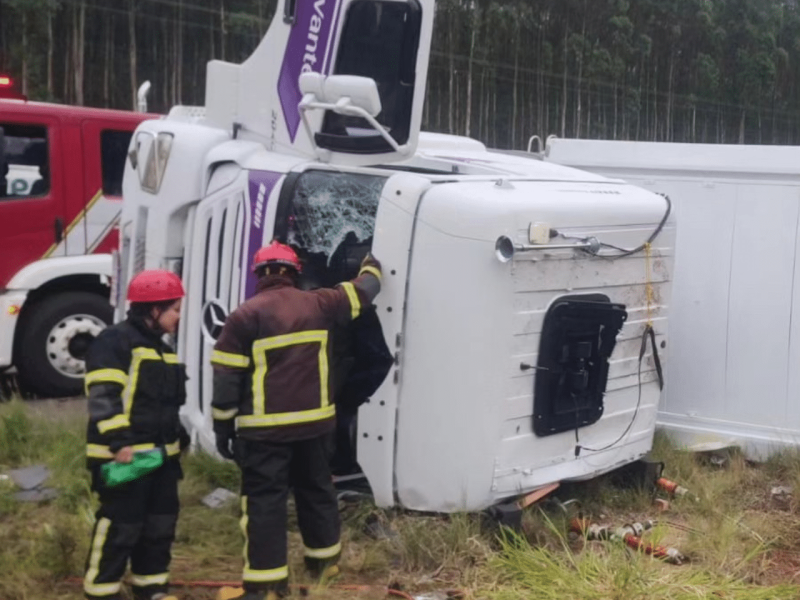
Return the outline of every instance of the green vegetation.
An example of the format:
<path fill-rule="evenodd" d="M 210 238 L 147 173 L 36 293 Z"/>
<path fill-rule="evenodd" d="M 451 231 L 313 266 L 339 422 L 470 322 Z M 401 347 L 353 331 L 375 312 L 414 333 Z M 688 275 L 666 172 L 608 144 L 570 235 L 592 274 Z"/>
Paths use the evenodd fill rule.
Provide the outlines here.
<path fill-rule="evenodd" d="M 795 495 L 774 496 L 770 491 L 777 486 L 800 490 L 800 453 L 784 453 L 757 467 L 733 451 L 716 460 L 681 452 L 659 435 L 653 454 L 667 465 L 666 475 L 690 489 L 694 496 L 673 499 L 670 511 L 659 514 L 652 505 L 652 495 L 646 491 L 615 487 L 608 478 L 563 487 L 554 494 L 563 504 L 551 500 L 527 509 L 520 534 L 498 530 L 476 515 L 429 516 L 379 510 L 363 502 L 342 505 L 344 549 L 340 587 L 312 590 L 311 597 L 385 599 L 385 586 L 396 586 L 412 596 L 438 590 L 462 590 L 468 598 L 492 600 L 555 599 L 620 600 L 654 598 L 671 600 L 715 597 L 730 599 L 787 599 L 800 597 L 800 522 Z M 0 481 L 0 595 L 3 600 L 69 600 L 81 598 L 80 579 L 95 507 L 83 463 L 84 416 L 77 410 L 37 410 L 39 402 L 0 404 L 0 474 L 9 468 L 40 463 L 48 464 L 54 474 L 50 483 L 61 492 L 57 500 L 39 505 L 17 503 L 10 483 Z M 181 485 L 182 509 L 173 562 L 173 579 L 184 581 L 237 581 L 242 565 L 237 503 L 212 511 L 201 504 L 202 497 L 220 485 L 236 490 L 238 480 L 237 470 L 202 453 L 184 458 L 185 478 Z M 688 559 L 683 565 L 673 565 L 629 549 L 619 542 L 590 541 L 569 531 L 569 521 L 580 513 L 595 523 L 618 525 L 652 518 L 659 521 L 645 536 L 648 541 L 679 549 Z M 294 585 L 310 585 L 302 570 L 302 544 L 295 526 L 290 525 L 290 561 Z M 178 589 L 182 598 L 210 599 L 214 591 L 206 588 Z M 367 525 L 377 523 L 394 533 L 379 540 L 367 534 Z"/>

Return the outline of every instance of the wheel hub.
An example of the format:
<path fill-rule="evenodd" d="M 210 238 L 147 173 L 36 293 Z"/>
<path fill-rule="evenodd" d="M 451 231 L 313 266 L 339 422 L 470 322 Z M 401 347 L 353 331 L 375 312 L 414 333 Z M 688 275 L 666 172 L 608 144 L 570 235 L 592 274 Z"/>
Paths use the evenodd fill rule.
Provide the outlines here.
<path fill-rule="evenodd" d="M 47 338 L 46 350 L 48 358 L 52 366 L 62 375 L 73 378 L 82 378 L 85 373 L 85 358 L 89 346 L 96 336 L 106 327 L 106 323 L 101 319 L 92 315 L 81 314 L 70 316 L 62 320 L 54 326 Z"/>

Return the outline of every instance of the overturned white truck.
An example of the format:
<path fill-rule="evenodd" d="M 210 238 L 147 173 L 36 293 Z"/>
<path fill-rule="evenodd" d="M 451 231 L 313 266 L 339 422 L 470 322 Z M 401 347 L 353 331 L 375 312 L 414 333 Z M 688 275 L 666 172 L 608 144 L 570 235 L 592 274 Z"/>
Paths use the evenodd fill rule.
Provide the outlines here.
<path fill-rule="evenodd" d="M 643 457 L 651 447 L 660 388 L 656 349 L 663 360 L 675 227 L 665 198 L 621 182 L 534 160 L 487 152 L 481 144 L 461 138 L 419 134 L 433 18 L 433 0 L 283 0 L 278 15 L 258 49 L 243 65 L 210 62 L 204 109 L 176 108 L 166 119 L 143 122 L 134 136 L 125 174 L 117 295 L 138 270 L 165 267 L 181 274 L 188 292 L 177 344 L 190 376 L 184 418 L 199 446 L 213 451 L 210 352 L 225 316 L 254 292 L 253 251 L 274 238 L 293 244 L 304 262 L 302 286 L 330 285 L 354 276 L 369 249 L 383 262 L 385 280 L 368 327 L 391 357 L 379 387 L 359 406 L 356 431 L 357 457 L 378 505 L 441 512 L 478 510 L 559 480 L 592 477 Z M 370 358 L 368 348 L 343 359 L 342 376 L 358 379 Z M 125 312 L 118 299 L 118 319 Z"/>

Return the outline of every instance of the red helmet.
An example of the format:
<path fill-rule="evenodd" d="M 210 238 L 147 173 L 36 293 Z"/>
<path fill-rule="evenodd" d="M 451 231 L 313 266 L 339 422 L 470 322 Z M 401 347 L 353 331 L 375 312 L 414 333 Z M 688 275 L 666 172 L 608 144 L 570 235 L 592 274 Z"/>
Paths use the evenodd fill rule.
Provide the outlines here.
<path fill-rule="evenodd" d="M 268 246 L 263 247 L 255 253 L 253 261 L 253 271 L 269 265 L 281 265 L 290 267 L 301 273 L 302 267 L 298 257 L 294 250 L 290 247 L 277 241 L 274 241 Z"/>
<path fill-rule="evenodd" d="M 185 293 L 181 280 L 177 275 L 169 271 L 161 270 L 148 270 L 139 273 L 131 280 L 128 289 L 127 299 L 131 302 L 158 302 L 178 299 L 184 297 Z"/>

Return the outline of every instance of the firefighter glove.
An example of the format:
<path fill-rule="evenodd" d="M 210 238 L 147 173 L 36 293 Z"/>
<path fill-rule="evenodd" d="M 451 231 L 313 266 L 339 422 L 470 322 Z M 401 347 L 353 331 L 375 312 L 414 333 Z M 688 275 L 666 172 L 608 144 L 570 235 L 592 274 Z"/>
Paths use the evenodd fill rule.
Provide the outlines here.
<path fill-rule="evenodd" d="M 359 275 L 362 275 L 366 273 L 370 273 L 377 277 L 380 281 L 382 272 L 381 264 L 369 251 L 364 258 L 361 264 Z"/>
<path fill-rule="evenodd" d="M 223 433 L 216 433 L 216 448 L 222 457 L 229 460 L 235 460 L 234 447 L 234 443 L 236 438 L 235 431 L 231 431 Z"/>

